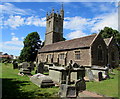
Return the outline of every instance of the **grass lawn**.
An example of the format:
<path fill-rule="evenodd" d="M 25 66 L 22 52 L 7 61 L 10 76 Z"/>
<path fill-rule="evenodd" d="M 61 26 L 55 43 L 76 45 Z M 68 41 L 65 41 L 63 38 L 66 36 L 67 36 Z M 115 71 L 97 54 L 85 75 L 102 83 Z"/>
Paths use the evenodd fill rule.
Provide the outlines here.
<path fill-rule="evenodd" d="M 13 69 L 12 66 L 12 64 L 0 64 L 0 72 L 1 74 L 1 69 L 2 71 L 2 75 L 0 74 L 0 78 L 2 78 L 2 91 L 3 99 L 7 99 L 12 98 L 14 99 L 14 97 L 22 99 L 23 97 L 23 99 L 32 98 L 30 99 L 38 98 L 42 98 L 44 97 L 46 99 L 52 97 L 57 97 L 57 94 L 59 90 L 60 89 L 55 87 L 51 88 L 40 88 L 32 83 L 29 78 L 30 77 L 24 76 L 19 76 L 18 73 L 19 71 L 17 69 Z M 110 77 L 114 77 L 112 79 L 108 79 L 100 82 L 89 82 L 85 83 L 87 84 L 87 90 L 94 92 L 95 92 L 102 95 L 114 97 L 118 97 L 118 75 L 120 72 L 119 70 L 119 73 L 118 72 L 117 70 L 114 70 L 115 75 L 110 75 Z M 34 74 L 34 71 L 31 73 Z M 120 77 L 120 75 L 119 75 L 119 79 Z"/>
<path fill-rule="evenodd" d="M 29 78 L 30 77 L 24 76 L 19 76 L 18 73 L 19 71 L 16 69 L 12 69 L 12 64 L 6 64 L 8 65 L 2 64 L 2 68 L 1 68 L 0 69 L 2 69 L 2 95 L 3 95 L 2 97 L 3 99 L 7 99 L 12 98 L 10 99 L 15 99 L 14 97 L 22 99 L 23 97 L 23 99 L 32 98 L 30 99 L 39 98 L 46 98 L 44 99 L 51 97 L 57 97 L 57 94 L 59 90 L 60 89 L 55 87 L 51 88 L 40 88 L 32 83 Z M 1 78 L 1 74 L 0 76 Z M 1 65 L 0 66 L 1 67 Z"/>
<path fill-rule="evenodd" d="M 118 86 L 118 81 L 119 83 L 118 78 L 120 78 L 120 71 L 118 71 L 114 69 L 114 71 L 112 71 L 116 74 L 114 75 L 110 74 L 110 78 L 111 76 L 112 78 L 99 82 L 87 82 L 87 90 L 98 93 L 99 94 L 111 97 L 120 97 L 120 96 L 118 96 L 120 93 L 118 95 L 119 90 L 118 92 L 118 88 L 120 91 L 120 86 Z"/>

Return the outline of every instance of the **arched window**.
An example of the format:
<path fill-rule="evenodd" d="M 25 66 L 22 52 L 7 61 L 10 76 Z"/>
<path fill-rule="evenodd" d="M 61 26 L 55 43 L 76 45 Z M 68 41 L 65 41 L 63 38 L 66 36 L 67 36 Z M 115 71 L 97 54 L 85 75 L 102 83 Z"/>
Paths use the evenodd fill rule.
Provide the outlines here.
<path fill-rule="evenodd" d="M 103 59 L 103 55 L 102 46 L 100 44 L 98 47 L 98 61 L 102 61 Z"/>

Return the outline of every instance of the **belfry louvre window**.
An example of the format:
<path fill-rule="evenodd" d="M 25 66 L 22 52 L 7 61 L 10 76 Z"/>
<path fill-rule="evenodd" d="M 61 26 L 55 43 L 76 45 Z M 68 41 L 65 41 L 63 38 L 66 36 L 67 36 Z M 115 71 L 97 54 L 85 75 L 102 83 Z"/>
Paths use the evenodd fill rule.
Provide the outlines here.
<path fill-rule="evenodd" d="M 80 59 L 80 51 L 75 51 L 75 59 L 78 60 Z"/>
<path fill-rule="evenodd" d="M 60 60 L 61 59 L 64 59 L 64 53 L 63 53 L 59 55 Z"/>

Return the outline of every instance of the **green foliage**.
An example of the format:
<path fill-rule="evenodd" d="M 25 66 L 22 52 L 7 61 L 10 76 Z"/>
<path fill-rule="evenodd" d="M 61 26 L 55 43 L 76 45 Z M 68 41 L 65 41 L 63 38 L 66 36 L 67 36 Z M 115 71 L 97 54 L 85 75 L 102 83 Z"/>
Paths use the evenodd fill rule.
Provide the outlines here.
<path fill-rule="evenodd" d="M 36 56 L 39 48 L 41 47 L 41 43 L 39 35 L 37 32 L 33 32 L 29 34 L 28 34 L 24 40 L 23 44 L 24 42 L 24 47 L 21 52 L 19 59 L 22 61 L 27 61 L 28 62 L 33 61 L 31 62 L 35 61 Z"/>
<path fill-rule="evenodd" d="M 109 38 L 113 36 L 115 39 L 118 46 L 120 47 L 120 35 L 119 31 L 113 29 L 109 27 L 105 27 L 104 29 L 100 31 L 101 34 L 103 38 Z"/>

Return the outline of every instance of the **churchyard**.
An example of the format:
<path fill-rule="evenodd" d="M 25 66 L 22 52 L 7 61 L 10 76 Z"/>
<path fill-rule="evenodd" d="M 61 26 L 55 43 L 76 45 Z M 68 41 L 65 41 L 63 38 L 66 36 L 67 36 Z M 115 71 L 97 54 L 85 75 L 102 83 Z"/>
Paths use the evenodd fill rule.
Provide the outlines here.
<path fill-rule="evenodd" d="M 18 69 L 13 69 L 13 68 L 12 64 L 0 64 L 1 70 L 2 70 L 2 74 L 0 76 L 2 79 L 2 92 L 3 98 L 14 98 L 12 97 L 21 98 L 46 98 L 44 99 L 48 98 L 49 99 L 51 97 L 58 97 L 59 87 L 54 87 L 56 86 L 49 88 L 41 88 L 37 86 L 31 82 L 29 77 L 25 75 L 23 76 L 18 75 L 19 71 Z M 92 81 L 94 82 L 86 82 L 86 90 L 102 95 L 109 97 L 118 97 L 118 89 L 120 89 L 118 86 L 118 79 L 120 75 L 119 76 L 120 72 L 116 69 L 113 70 L 114 74 L 110 74 L 110 77 L 112 78 L 98 82 Z M 30 73 L 35 74 L 35 70 Z"/>

